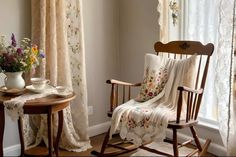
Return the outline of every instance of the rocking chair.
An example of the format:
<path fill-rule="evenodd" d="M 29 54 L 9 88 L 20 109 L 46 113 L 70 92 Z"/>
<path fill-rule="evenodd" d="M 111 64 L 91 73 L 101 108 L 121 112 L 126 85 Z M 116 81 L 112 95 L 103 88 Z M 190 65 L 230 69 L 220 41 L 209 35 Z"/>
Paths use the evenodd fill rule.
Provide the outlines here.
<path fill-rule="evenodd" d="M 196 145 L 196 149 L 186 156 L 192 156 L 198 153 L 199 156 L 203 156 L 206 152 L 211 141 L 209 138 L 202 147 L 200 143 L 194 127 L 198 124 L 197 118 L 200 107 L 203 94 L 203 90 L 205 85 L 209 63 L 210 57 L 214 50 L 214 45 L 210 43 L 206 45 L 202 45 L 200 42 L 194 41 L 173 41 L 166 44 L 159 42 L 155 43 L 154 48 L 158 56 L 158 52 L 167 53 L 168 57 L 172 56 L 175 59 L 180 56 L 180 58 L 195 54 L 199 56 L 199 61 L 196 80 L 195 89 L 191 89 L 187 87 L 183 86 L 179 86 L 177 90 L 179 93 L 177 104 L 177 113 L 176 120 L 168 123 L 168 128 L 173 131 L 173 140 L 167 139 L 163 141 L 173 144 L 173 155 L 155 149 L 149 148 L 142 144 L 139 148 L 155 153 L 167 156 L 179 156 L 179 148 L 188 144 L 194 141 Z M 105 82 L 111 85 L 110 110 L 107 115 L 112 118 L 112 113 L 117 106 L 127 101 L 126 98 L 129 100 L 131 99 L 131 88 L 135 87 L 139 87 L 142 83 L 129 83 L 112 79 Z M 105 136 L 100 152 L 92 151 L 91 154 L 98 156 L 114 156 L 130 152 L 138 148 L 133 145 L 127 147 L 123 147 L 124 145 L 127 146 L 127 140 L 125 145 L 123 140 L 123 142 L 115 142 L 111 143 L 112 140 L 109 140 L 109 129 Z M 178 143 L 177 138 L 177 131 L 184 128 L 190 128 L 193 138 L 182 143 Z M 180 119 L 183 101 L 183 97 L 184 93 L 187 94 L 186 106 L 186 116 L 185 120 Z M 117 151 L 107 152 L 107 147 L 113 147 Z M 123 100 L 120 104 L 118 101 L 120 98 Z M 119 87 L 122 87 L 122 91 L 119 91 Z M 206 60 L 202 59 L 205 57 Z M 128 92 L 125 90 L 128 89 Z M 118 94 L 122 94 L 121 96 Z"/>

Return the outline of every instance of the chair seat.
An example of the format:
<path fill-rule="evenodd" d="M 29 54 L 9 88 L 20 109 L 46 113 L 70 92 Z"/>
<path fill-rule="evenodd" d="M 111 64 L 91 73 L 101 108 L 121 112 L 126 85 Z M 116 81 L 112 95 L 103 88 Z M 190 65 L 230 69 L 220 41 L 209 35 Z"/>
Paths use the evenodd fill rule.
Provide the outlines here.
<path fill-rule="evenodd" d="M 184 120 L 182 120 L 178 123 L 175 122 L 177 121 L 169 121 L 168 124 L 168 128 L 172 128 L 181 129 L 183 128 L 192 126 L 198 123 L 198 120 L 192 120 L 187 122 Z M 108 117 L 112 117 L 112 113 L 114 112 L 107 112 Z"/>
<path fill-rule="evenodd" d="M 172 121 L 168 122 L 168 128 L 172 128 L 181 129 L 187 127 L 189 127 L 197 124 L 198 122 L 198 120 L 193 120 L 186 122 L 185 120 L 182 120 L 178 123 L 175 122 L 177 121 Z"/>

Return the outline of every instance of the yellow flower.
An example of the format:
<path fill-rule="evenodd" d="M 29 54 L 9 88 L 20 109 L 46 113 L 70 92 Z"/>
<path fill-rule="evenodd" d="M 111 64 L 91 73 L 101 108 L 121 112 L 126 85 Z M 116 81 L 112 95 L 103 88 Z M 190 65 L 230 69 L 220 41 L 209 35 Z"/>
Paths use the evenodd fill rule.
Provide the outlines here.
<path fill-rule="evenodd" d="M 35 63 L 36 61 L 36 60 L 35 56 L 31 56 L 30 59 L 30 63 L 31 65 Z"/>
<path fill-rule="evenodd" d="M 32 50 L 32 51 L 36 56 L 38 53 L 38 49 L 36 45 L 34 45 L 31 50 Z"/>

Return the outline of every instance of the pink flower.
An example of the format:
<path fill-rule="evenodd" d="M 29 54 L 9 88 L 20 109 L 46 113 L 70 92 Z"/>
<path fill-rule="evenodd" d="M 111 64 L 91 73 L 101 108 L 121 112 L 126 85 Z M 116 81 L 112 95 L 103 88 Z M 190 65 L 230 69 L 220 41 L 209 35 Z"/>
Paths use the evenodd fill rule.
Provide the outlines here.
<path fill-rule="evenodd" d="M 149 96 L 153 96 L 153 93 L 151 92 L 148 93 Z"/>

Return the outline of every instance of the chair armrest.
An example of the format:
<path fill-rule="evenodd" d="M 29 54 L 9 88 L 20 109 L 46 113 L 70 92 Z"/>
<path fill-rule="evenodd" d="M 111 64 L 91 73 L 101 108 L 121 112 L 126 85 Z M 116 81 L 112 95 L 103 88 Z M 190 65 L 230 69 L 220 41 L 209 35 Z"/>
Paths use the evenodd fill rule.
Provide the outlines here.
<path fill-rule="evenodd" d="M 203 89 L 201 88 L 197 90 L 189 88 L 190 87 L 182 86 L 178 86 L 178 90 L 183 91 L 191 92 L 197 94 L 202 94 L 203 93 Z"/>
<path fill-rule="evenodd" d="M 111 116 L 114 109 L 121 104 L 126 102 L 127 101 L 131 99 L 131 89 L 136 88 L 142 85 L 140 84 L 142 83 L 131 83 L 117 80 L 113 79 L 109 79 L 111 80 L 107 80 L 106 83 L 111 85 L 111 89 L 110 102 L 110 112 L 108 114 L 109 118 Z M 121 86 L 122 90 L 120 92 L 119 89 Z"/>
<path fill-rule="evenodd" d="M 184 98 L 186 101 L 186 122 L 190 121 L 191 120 L 196 120 L 200 106 L 200 101 L 203 93 L 203 89 L 201 88 L 197 90 L 189 88 L 190 87 L 183 86 L 179 86 L 177 89 L 180 91 L 179 94 L 178 102 L 177 107 L 176 123 L 179 123 L 180 121 L 181 114 L 182 110 L 183 100 Z M 182 92 L 186 92 L 188 94 L 185 96 L 183 96 L 184 93 Z"/>
<path fill-rule="evenodd" d="M 107 80 L 106 83 L 109 84 L 115 84 L 119 85 L 132 86 L 141 86 L 141 83 L 131 83 L 117 80 L 113 79 L 109 79 L 111 80 Z"/>

